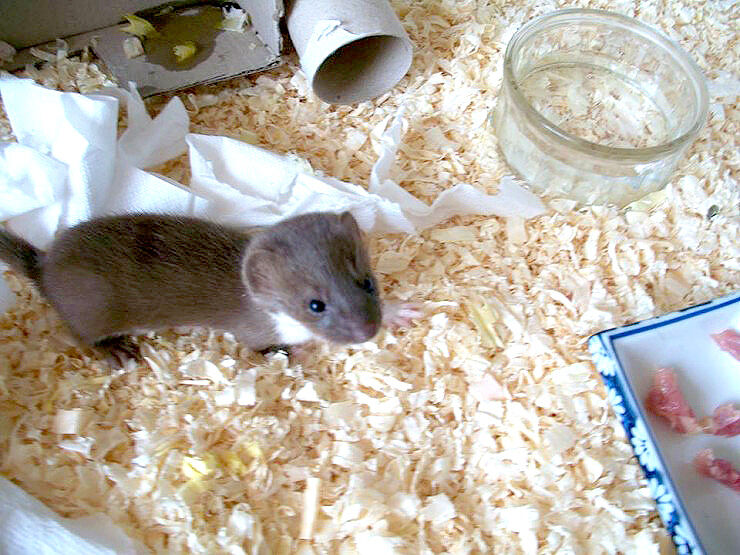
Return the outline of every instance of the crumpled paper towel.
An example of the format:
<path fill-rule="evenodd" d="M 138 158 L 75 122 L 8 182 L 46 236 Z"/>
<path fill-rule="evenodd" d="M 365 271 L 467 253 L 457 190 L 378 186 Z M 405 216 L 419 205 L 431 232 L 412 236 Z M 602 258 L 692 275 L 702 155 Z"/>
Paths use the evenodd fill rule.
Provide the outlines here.
<path fill-rule="evenodd" d="M 155 120 L 150 119 L 139 95 L 118 89 L 105 94 L 86 95 L 61 92 L 42 87 L 29 80 L 5 75 L 0 78 L 0 93 L 18 143 L 0 143 L 0 198 L 7 200 L 0 209 L 0 217 L 11 230 L 23 236 L 40 248 L 47 246 L 57 230 L 100 215 L 133 211 L 156 210 L 175 213 L 193 213 L 198 200 L 184 187 L 139 169 L 163 162 L 184 152 L 188 121 L 187 113 L 179 98 L 174 98 Z M 119 98 L 127 99 L 130 125 L 120 138 L 116 139 Z M 23 163 L 31 159 L 37 164 L 31 167 Z M 25 197 L 24 204 L 14 201 Z"/>
<path fill-rule="evenodd" d="M 4 477 L 0 477 L 0 553 L 7 555 L 133 555 L 146 553 L 145 548 L 132 540 L 106 516 L 101 514 L 74 519 L 63 518 Z"/>
<path fill-rule="evenodd" d="M 268 225 L 290 216 L 319 209 L 331 211 L 350 210 L 365 231 L 413 233 L 432 226 L 454 215 L 481 214 L 529 218 L 540 214 L 545 210 L 540 200 L 509 177 L 501 180 L 498 195 L 488 195 L 467 184 L 459 184 L 444 192 L 429 206 L 406 191 L 388 177 L 401 139 L 403 112 L 402 108 L 391 121 L 380 139 L 377 150 L 379 157 L 372 170 L 369 190 L 353 184 L 307 172 L 305 165 L 298 161 L 231 138 L 217 136 L 188 134 L 187 139 L 191 168 L 191 187 L 194 193 L 209 200 L 204 216 L 231 225 Z"/>
<path fill-rule="evenodd" d="M 155 119 L 151 119 L 140 96 L 117 88 L 90 95 L 53 91 L 26 80 L 3 74 L 0 78 L 0 93 L 18 143 L 0 142 L 0 222 L 40 248 L 47 247 L 57 230 L 96 216 L 147 211 L 204 217 L 228 224 L 250 226 L 271 224 L 290 216 L 318 210 L 351 211 L 365 231 L 414 233 L 458 213 L 532 217 L 545 211 L 541 201 L 508 178 L 502 180 L 498 195 L 487 195 L 464 183 L 442 193 L 430 207 L 403 189 L 388 177 L 401 137 L 403 109 L 392 118 L 377 147 L 379 158 L 372 171 L 369 190 L 306 170 L 306 164 L 230 138 L 188 134 L 188 114 L 176 96 Z M 55 547 L 70 546 L 70 553 L 106 553 L 105 543 L 90 541 L 88 549 L 74 533 L 81 528 L 62 523 L 48 509 L 44 511 L 0 490 L 0 538 L 17 538 L 20 543 L 8 544 L 14 553 L 44 553 L 37 541 L 53 535 Z M 188 148 L 192 174 L 190 188 L 144 170 L 181 154 Z M 127 104 L 128 128 L 116 138 L 119 102 Z M 16 298 L 0 279 L 0 311 L 9 308 Z M 21 537 L 11 529 L 23 523 Z M 28 540 L 28 550 L 23 550 L 22 536 Z"/>
<path fill-rule="evenodd" d="M 99 215 L 144 211 L 194 215 L 236 225 L 267 225 L 296 214 L 319 210 L 351 210 L 365 231 L 414 233 L 456 214 L 475 214 L 532 217 L 545 211 L 538 198 L 520 187 L 512 178 L 503 178 L 498 195 L 486 195 L 470 185 L 461 184 L 443 192 L 430 207 L 397 185 L 388 177 L 401 137 L 403 110 L 394 116 L 378 144 L 379 157 L 372 171 L 369 189 L 306 171 L 304 163 L 231 138 L 188 133 L 188 115 L 178 97 L 173 98 L 155 119 L 151 119 L 139 94 L 111 88 L 96 94 L 86 95 L 50 90 L 25 79 L 4 75 L 0 79 L 0 93 L 18 143 L 0 143 L 0 222 L 42 249 L 48 245 L 57 230 Z M 183 153 L 188 143 L 192 176 L 190 189 L 144 170 Z M 119 99 L 127 103 L 128 127 L 120 138 L 116 138 Z M 13 297 L 6 291 L 0 291 L 0 309 L 6 308 Z"/>

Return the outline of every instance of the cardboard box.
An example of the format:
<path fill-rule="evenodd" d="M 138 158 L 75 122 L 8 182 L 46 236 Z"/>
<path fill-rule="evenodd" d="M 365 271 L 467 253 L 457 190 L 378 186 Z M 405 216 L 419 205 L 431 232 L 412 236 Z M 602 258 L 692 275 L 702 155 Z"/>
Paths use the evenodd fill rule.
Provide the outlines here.
<path fill-rule="evenodd" d="M 260 71 L 279 64 L 282 41 L 279 25 L 284 9 L 282 0 L 237 0 L 230 4 L 238 4 L 248 15 L 249 23 L 242 32 L 217 29 L 218 15 L 224 3 L 187 1 L 163 2 L 159 0 L 28 0 L 24 2 L 7 2 L 0 20 L 0 39 L 15 47 L 18 52 L 12 61 L 0 67 L 10 71 L 38 61 L 29 51 L 29 47 L 40 46 L 64 37 L 73 52 L 89 45 L 122 87 L 130 81 L 135 82 L 142 97 Z M 120 30 L 125 26 L 124 14 L 136 14 L 152 22 L 157 29 L 167 29 L 160 38 L 144 41 L 146 54 L 128 59 L 122 42 L 132 36 Z M 178 39 L 194 41 L 196 48 L 195 55 L 183 62 L 176 62 L 171 47 Z"/>

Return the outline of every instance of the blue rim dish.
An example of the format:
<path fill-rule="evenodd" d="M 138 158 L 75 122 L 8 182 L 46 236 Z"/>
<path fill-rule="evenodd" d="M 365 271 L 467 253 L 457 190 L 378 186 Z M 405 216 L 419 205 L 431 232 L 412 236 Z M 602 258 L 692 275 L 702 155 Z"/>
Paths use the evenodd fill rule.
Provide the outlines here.
<path fill-rule="evenodd" d="M 740 291 L 726 296 L 679 311 L 626 326 L 603 331 L 590 337 L 588 345 L 594 364 L 601 375 L 608 392 L 608 397 L 616 414 L 620 419 L 636 457 L 646 477 L 651 493 L 657 504 L 658 511 L 679 554 L 701 554 L 706 552 L 689 517 L 678 490 L 667 469 L 668 468 L 628 378 L 624 372 L 622 363 L 614 347 L 615 340 L 666 326 L 740 302 Z"/>

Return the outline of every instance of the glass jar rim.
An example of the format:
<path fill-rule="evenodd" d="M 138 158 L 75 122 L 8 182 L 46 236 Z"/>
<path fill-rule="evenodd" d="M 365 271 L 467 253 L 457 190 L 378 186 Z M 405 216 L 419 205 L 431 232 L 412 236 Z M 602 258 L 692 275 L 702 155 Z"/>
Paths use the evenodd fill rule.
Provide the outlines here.
<path fill-rule="evenodd" d="M 613 12 L 595 9 L 571 8 L 552 12 L 536 17 L 517 30 L 510 40 L 505 51 L 503 69 L 503 85 L 507 87 L 513 101 L 530 122 L 543 130 L 547 135 L 558 143 L 587 155 L 615 159 L 649 162 L 662 157 L 667 153 L 674 152 L 691 142 L 705 124 L 708 111 L 708 93 L 704 76 L 695 61 L 675 42 L 658 30 L 638 20 Z M 522 93 L 513 72 L 513 53 L 522 42 L 537 33 L 541 28 L 581 21 L 590 21 L 610 24 L 649 39 L 657 44 L 670 54 L 684 72 L 693 86 L 696 98 L 694 119 L 688 130 L 672 140 L 653 146 L 641 148 L 612 147 L 586 140 L 562 129 L 544 116 L 532 106 Z"/>

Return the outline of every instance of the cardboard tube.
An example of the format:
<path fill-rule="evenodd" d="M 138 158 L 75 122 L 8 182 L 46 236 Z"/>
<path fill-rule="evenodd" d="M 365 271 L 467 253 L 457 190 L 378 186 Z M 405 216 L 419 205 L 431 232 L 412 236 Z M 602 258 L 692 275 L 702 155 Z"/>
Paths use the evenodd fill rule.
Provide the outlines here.
<path fill-rule="evenodd" d="M 316 95 L 327 103 L 352 104 L 373 98 L 392 88 L 407 72 L 412 60 L 412 45 L 401 23 L 387 0 L 293 0 L 287 3 L 286 17 L 289 34 L 299 56 L 301 66 Z"/>

